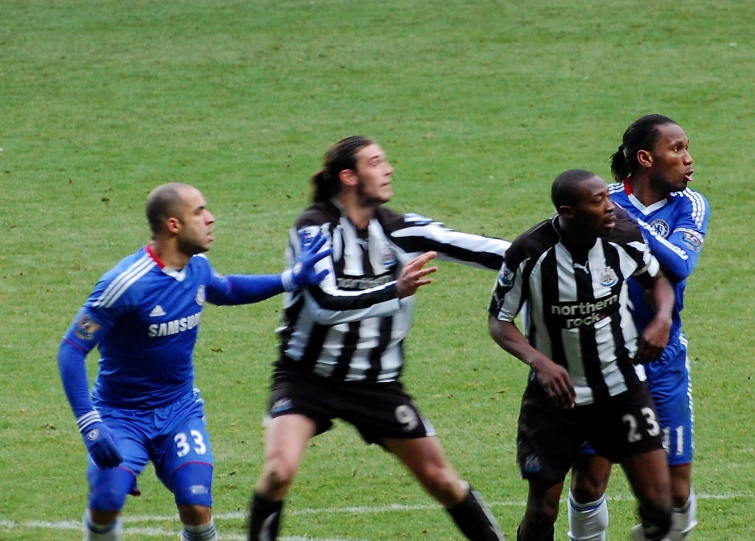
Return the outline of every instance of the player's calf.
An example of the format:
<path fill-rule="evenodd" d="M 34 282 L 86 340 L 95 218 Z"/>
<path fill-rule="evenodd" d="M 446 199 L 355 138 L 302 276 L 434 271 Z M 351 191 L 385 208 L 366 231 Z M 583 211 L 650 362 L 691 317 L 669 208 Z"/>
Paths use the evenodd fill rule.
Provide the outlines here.
<path fill-rule="evenodd" d="M 505 541 L 502 533 L 492 513 L 481 497 L 482 496 L 470 487 L 468 493 L 463 501 L 455 505 L 446 509 L 458 527 L 467 538 L 472 541 Z"/>
<path fill-rule="evenodd" d="M 251 504 L 249 523 L 248 538 L 249 541 L 276 541 L 280 525 L 283 505 L 283 501 L 274 501 L 268 499 L 255 491 Z"/>
<path fill-rule="evenodd" d="M 91 511 L 86 509 L 82 518 L 84 537 L 84 541 L 120 541 L 123 531 L 122 524 L 115 514 L 115 520 L 105 522 L 98 522 L 93 519 Z"/>
<path fill-rule="evenodd" d="M 600 497 L 597 501 L 586 503 L 578 503 L 570 491 L 568 502 L 569 539 L 573 541 L 606 541 L 606 533 L 609 521 L 609 517 L 607 503 L 604 495 Z"/>
<path fill-rule="evenodd" d="M 687 503 L 681 508 L 672 508 L 672 528 L 669 537 L 671 541 L 685 541 L 689 536 L 692 531 L 697 524 L 696 516 L 697 502 L 694 490 L 692 489 Z"/>

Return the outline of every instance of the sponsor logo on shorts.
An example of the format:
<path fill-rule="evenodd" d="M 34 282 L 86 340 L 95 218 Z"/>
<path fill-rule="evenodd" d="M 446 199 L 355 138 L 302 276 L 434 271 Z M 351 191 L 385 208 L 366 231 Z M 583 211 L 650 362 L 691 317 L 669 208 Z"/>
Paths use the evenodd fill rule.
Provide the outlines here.
<path fill-rule="evenodd" d="M 530 454 L 525 460 L 521 467 L 522 473 L 529 474 L 533 474 L 539 472 L 542 468 L 540 460 L 538 456 L 534 454 Z"/>
<path fill-rule="evenodd" d="M 271 408 L 271 413 L 280 413 L 292 409 L 293 405 L 290 399 L 284 398 L 276 401 Z"/>

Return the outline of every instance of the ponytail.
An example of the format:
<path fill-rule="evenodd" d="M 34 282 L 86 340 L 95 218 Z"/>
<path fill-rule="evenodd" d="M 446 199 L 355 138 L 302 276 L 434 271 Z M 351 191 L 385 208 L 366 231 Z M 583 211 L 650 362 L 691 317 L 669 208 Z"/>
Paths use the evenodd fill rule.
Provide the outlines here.
<path fill-rule="evenodd" d="M 669 124 L 678 124 L 670 118 L 659 114 L 650 114 L 639 118 L 632 123 L 623 134 L 622 143 L 611 157 L 611 172 L 614 179 L 618 182 L 622 182 L 627 178 L 638 172 L 639 165 L 636 154 L 641 150 L 652 151 L 659 137 L 658 127 Z"/>
<path fill-rule="evenodd" d="M 623 143 L 618 148 L 617 152 L 614 153 L 611 158 L 611 172 L 612 176 L 617 182 L 621 182 L 629 176 L 629 166 L 627 156 L 627 152 Z"/>
<path fill-rule="evenodd" d="M 327 201 L 338 194 L 340 190 L 340 182 L 332 182 L 329 178 L 328 171 L 325 169 L 321 169 L 310 178 L 313 186 L 312 201 L 316 203 Z"/>
<path fill-rule="evenodd" d="M 316 203 L 330 200 L 340 193 L 342 185 L 340 179 L 340 171 L 349 170 L 356 171 L 356 155 L 361 149 L 375 143 L 371 139 L 360 136 L 350 136 L 339 141 L 328 150 L 325 155 L 322 169 L 310 177 L 313 186 L 312 201 Z"/>

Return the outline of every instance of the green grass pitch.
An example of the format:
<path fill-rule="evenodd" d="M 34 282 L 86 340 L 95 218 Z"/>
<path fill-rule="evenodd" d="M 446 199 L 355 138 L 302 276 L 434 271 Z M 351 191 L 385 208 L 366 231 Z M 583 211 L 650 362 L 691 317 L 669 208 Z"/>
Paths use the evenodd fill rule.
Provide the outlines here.
<path fill-rule="evenodd" d="M 755 36 L 755 3 L 739 0 L 689 0 L 682 3 L 630 0 L 424 0 L 276 0 L 224 1 L 4 0 L 0 5 L 0 228 L 4 245 L 0 259 L 0 438 L 0 540 L 81 540 L 77 523 L 86 504 L 85 452 L 60 384 L 55 357 L 60 337 L 99 276 L 149 240 L 142 207 L 148 190 L 161 182 L 184 181 L 202 188 L 218 220 L 211 258 L 219 272 L 272 273 L 281 269 L 286 230 L 309 199 L 308 181 L 330 143 L 351 134 L 376 137 L 396 168 L 392 209 L 428 215 L 456 229 L 511 238 L 550 214 L 549 183 L 563 169 L 580 167 L 609 178 L 608 161 L 629 121 L 656 111 L 676 119 L 690 137 L 696 172 L 693 186 L 707 196 L 713 209 L 705 250 L 688 287 L 685 321 L 693 364 L 697 440 L 694 482 L 700 496 L 697 541 L 755 538 L 753 399 L 753 215 Z M 514 457 L 516 419 L 526 368 L 497 349 L 486 333 L 486 310 L 494 275 L 443 263 L 433 285 L 420 291 L 414 329 L 407 342 L 406 386 L 436 426 L 454 466 L 483 493 L 510 540 L 524 510 L 526 484 L 519 480 Z M 364 446 L 351 428 L 342 423 L 312 443 L 289 498 L 282 534 L 287 540 L 444 541 L 461 538 L 452 523 L 395 461 L 378 448 Z M 261 462 L 262 422 L 281 302 L 275 299 L 250 307 L 206 309 L 196 353 L 196 382 L 203 390 L 216 458 L 214 497 L 218 530 L 225 539 L 243 539 L 243 518 Z M 172 499 L 149 468 L 139 481 L 144 496 L 129 499 L 124 514 L 127 539 L 178 539 L 180 528 Z M 634 504 L 621 472 L 611 481 L 611 539 L 623 539 L 634 522 Z M 567 539 L 564 513 L 557 524 L 557 540 Z M 96 354 L 87 360 L 91 377 L 96 369 Z"/>

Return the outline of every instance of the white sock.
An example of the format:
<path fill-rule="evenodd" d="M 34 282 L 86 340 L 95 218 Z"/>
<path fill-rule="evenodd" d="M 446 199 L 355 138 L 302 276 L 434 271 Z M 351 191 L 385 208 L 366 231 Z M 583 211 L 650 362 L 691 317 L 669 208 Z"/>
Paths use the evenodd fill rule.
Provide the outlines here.
<path fill-rule="evenodd" d="M 570 490 L 568 501 L 568 516 L 569 528 L 568 537 L 573 541 L 606 541 L 606 532 L 609 521 L 608 509 L 604 494 L 598 501 L 582 504 L 577 502 Z"/>
<path fill-rule="evenodd" d="M 669 534 L 670 541 L 682 541 L 686 540 L 690 533 L 697 524 L 696 515 L 697 505 L 697 501 L 694 489 L 691 489 L 689 499 L 683 508 L 672 508 L 672 528 Z"/>
<path fill-rule="evenodd" d="M 84 541 L 120 541 L 123 531 L 121 522 L 118 518 L 114 523 L 108 525 L 98 524 L 91 521 L 91 515 L 88 508 L 84 513 L 82 520 L 84 533 Z"/>
<path fill-rule="evenodd" d="M 209 522 L 198 526 L 193 526 L 185 525 L 182 534 L 181 541 L 217 541 L 218 539 L 216 529 L 212 518 Z"/>

